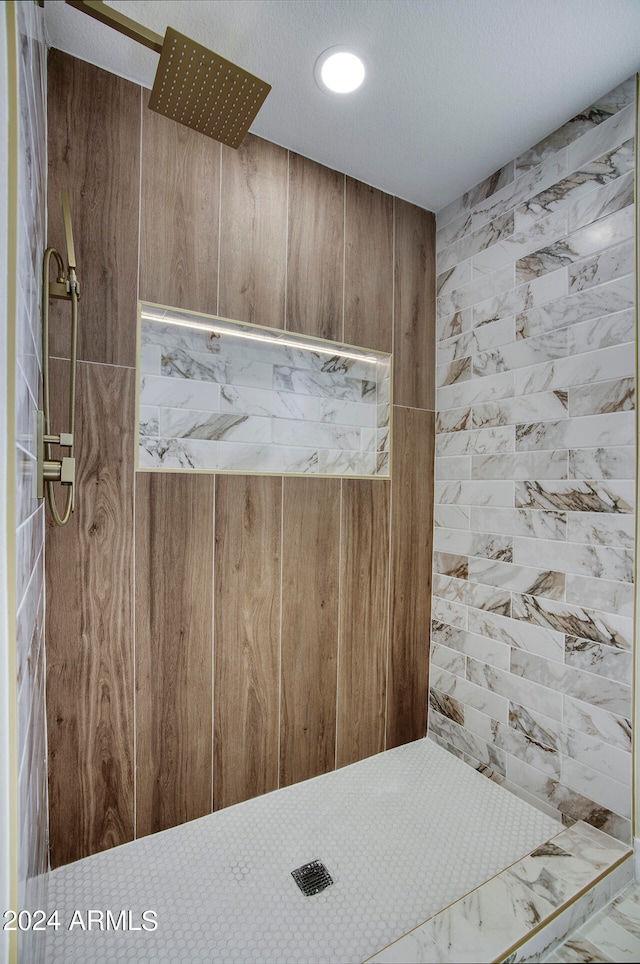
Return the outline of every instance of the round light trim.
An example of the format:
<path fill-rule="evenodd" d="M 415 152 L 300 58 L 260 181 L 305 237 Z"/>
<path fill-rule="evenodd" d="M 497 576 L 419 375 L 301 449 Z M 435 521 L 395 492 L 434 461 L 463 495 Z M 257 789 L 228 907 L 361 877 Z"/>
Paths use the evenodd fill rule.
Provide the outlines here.
<path fill-rule="evenodd" d="M 361 56 L 346 46 L 334 46 L 324 51 L 317 60 L 314 69 L 315 79 L 321 89 L 328 92 L 341 94 L 350 93 L 359 88 L 364 80 L 366 72 L 365 62 Z"/>

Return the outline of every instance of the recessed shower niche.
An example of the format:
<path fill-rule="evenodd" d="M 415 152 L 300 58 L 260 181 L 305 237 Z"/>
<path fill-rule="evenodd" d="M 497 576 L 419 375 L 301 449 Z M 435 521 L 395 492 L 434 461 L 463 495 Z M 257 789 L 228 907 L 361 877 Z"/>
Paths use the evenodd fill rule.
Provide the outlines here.
<path fill-rule="evenodd" d="M 391 355 L 343 344 L 175 308 L 139 302 L 137 410 L 138 447 L 137 468 L 144 471 L 194 471 L 389 478 L 390 472 L 391 422 Z"/>

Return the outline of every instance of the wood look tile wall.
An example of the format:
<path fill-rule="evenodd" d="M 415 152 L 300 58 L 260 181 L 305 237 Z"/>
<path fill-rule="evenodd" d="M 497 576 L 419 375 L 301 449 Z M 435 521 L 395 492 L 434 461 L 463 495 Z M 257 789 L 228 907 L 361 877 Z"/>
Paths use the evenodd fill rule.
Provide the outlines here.
<path fill-rule="evenodd" d="M 74 218 L 80 278 L 84 281 L 81 311 L 83 372 L 79 388 L 81 445 L 78 508 L 71 529 L 48 532 L 48 705 L 52 864 L 56 865 L 333 768 L 426 734 L 433 441 L 433 216 L 419 209 L 251 135 L 237 153 L 144 110 L 146 91 L 56 51 L 50 53 L 50 210 L 64 181 L 74 186 L 74 213 L 87 194 L 93 201 Z M 392 481 L 171 474 L 134 476 L 132 442 L 137 286 L 146 299 L 392 351 L 395 341 L 395 395 Z M 83 130 L 98 140 L 108 160 L 88 154 Z M 64 398 L 63 361 L 54 370 L 53 396 Z M 67 355 L 65 322 L 60 322 L 55 351 Z M 95 89 L 108 107 L 97 117 L 92 112 Z"/>

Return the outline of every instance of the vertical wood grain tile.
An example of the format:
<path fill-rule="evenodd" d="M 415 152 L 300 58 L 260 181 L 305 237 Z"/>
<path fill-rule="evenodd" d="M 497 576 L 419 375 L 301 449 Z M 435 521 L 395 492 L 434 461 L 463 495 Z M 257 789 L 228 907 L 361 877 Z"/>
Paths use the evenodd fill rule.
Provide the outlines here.
<path fill-rule="evenodd" d="M 338 625 L 339 536 L 340 526 L 340 481 L 284 478 L 283 515 L 282 683 L 280 748 L 280 786 L 288 785 L 333 769 L 335 764 L 336 668 Z"/>
<path fill-rule="evenodd" d="M 345 219 L 346 242 L 345 259 L 345 307 L 344 342 L 376 350 L 392 352 L 393 290 L 393 197 L 347 176 Z"/>
<path fill-rule="evenodd" d="M 435 410 L 435 219 L 433 214 L 397 198 L 395 204 L 394 370 L 394 402 L 399 405 Z"/>
<path fill-rule="evenodd" d="M 140 155 L 140 87 L 58 50 L 49 51 L 48 96 L 49 215 L 48 240 L 66 256 L 59 195 L 62 187 L 68 188 L 81 294 L 78 358 L 116 365 L 135 365 Z M 51 311 L 51 354 L 69 357 L 69 305 L 56 302 Z"/>
<path fill-rule="evenodd" d="M 337 766 L 347 765 L 384 749 L 387 642 L 388 637 L 389 519 L 390 482 L 368 480 L 343 480 L 342 487 L 341 561 L 340 594 L 340 632 L 338 668 Z"/>
<path fill-rule="evenodd" d="M 218 809 L 278 788 L 281 533 L 282 479 L 246 476 L 218 476 L 216 482 L 214 668 L 214 808 Z"/>
<path fill-rule="evenodd" d="M 132 597 L 134 372 L 127 369 L 82 363 L 78 365 L 77 410 L 77 507 L 66 528 L 57 528 L 49 518 L 46 537 L 47 619 L 46 623 L 51 865 L 56 866 L 133 839 L 134 828 L 133 769 L 133 642 Z M 63 424 L 64 398 L 61 387 L 67 384 L 68 362 L 52 361 L 52 411 L 56 424 Z"/>
<path fill-rule="evenodd" d="M 429 654 L 433 502 L 434 412 L 394 407 L 393 475 L 392 482 L 391 590 L 386 747 L 390 748 L 422 737 L 426 734 Z"/>
<path fill-rule="evenodd" d="M 159 831 L 205 814 L 211 811 L 212 644 L 213 476 L 203 475 L 138 473 L 136 480 L 136 679 L 137 837 Z"/>
<path fill-rule="evenodd" d="M 290 153 L 287 288 L 287 314 L 286 327 L 290 330 L 333 340 L 342 340 L 344 247 L 344 175 L 294 153 Z"/>
<path fill-rule="evenodd" d="M 283 328 L 286 285 L 286 236 L 288 163 L 286 150 L 252 135 L 247 135 L 239 150 L 222 147 L 219 315 L 275 328 Z"/>
<path fill-rule="evenodd" d="M 145 300 L 212 314 L 217 314 L 217 295 L 220 179 L 220 144 L 146 108 L 150 93 L 143 91 L 142 131 L 141 232 L 140 263 L 140 297 Z"/>

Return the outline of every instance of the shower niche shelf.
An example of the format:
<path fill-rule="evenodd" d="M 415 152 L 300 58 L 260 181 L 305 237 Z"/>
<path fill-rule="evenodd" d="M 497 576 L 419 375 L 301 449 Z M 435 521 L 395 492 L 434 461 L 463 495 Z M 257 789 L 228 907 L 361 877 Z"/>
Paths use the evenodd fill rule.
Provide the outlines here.
<path fill-rule="evenodd" d="M 391 435 L 391 355 L 285 331 L 139 301 L 136 416 L 137 420 L 137 468 L 142 471 L 189 471 L 337 477 L 390 478 Z"/>

